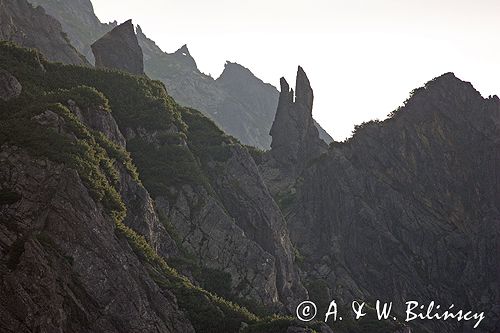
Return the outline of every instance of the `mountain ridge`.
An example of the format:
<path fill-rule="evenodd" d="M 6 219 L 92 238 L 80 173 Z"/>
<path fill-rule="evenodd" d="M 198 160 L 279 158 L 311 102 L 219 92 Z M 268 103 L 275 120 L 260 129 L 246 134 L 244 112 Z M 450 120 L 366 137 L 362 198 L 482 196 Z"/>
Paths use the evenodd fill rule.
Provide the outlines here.
<path fill-rule="evenodd" d="M 271 150 L 265 152 L 242 144 L 197 110 L 178 104 L 162 82 L 116 70 L 116 57 L 102 69 L 48 62 L 40 53 L 0 41 L 0 285 L 0 329 L 15 330 L 113 332 L 132 331 L 260 333 L 331 333 L 331 328 L 319 323 L 304 324 L 288 316 L 302 300 L 313 299 L 322 313 L 334 298 L 343 309 L 354 299 L 366 300 L 371 307 L 377 299 L 392 300 L 400 318 L 405 300 L 432 301 L 487 313 L 477 332 L 488 333 L 500 330 L 499 242 L 500 230 L 499 184 L 500 100 L 496 95 L 484 99 L 472 85 L 447 72 L 411 92 L 409 99 L 386 120 L 361 123 L 349 140 L 325 145 L 312 119 L 314 93 L 304 70 L 299 66 L 294 90 L 283 78 L 273 123 Z M 248 110 L 250 105 L 271 101 L 269 89 L 249 91 L 243 98 L 239 93 L 248 86 L 242 78 L 258 80 L 243 67 L 230 63 L 214 94 L 213 79 L 198 71 L 186 45 L 169 56 L 147 39 L 149 61 L 155 61 L 184 88 L 185 96 L 214 107 L 224 104 L 224 110 Z M 407 326 L 398 321 L 377 321 L 374 313 L 361 320 L 348 319 L 332 324 L 335 332 L 471 332 L 470 322 L 414 321 Z M 140 42 L 142 29 L 129 25 L 129 35 L 116 37 Z M 57 55 L 63 50 L 56 46 L 47 52 Z M 59 41 L 59 35 L 48 35 L 50 43 Z M 199 89 L 191 80 L 208 85 Z M 33 39 L 37 30 L 27 30 Z M 110 40 L 100 40 L 107 47 Z"/>
<path fill-rule="evenodd" d="M 183 46 L 173 53 L 167 53 L 162 51 L 155 42 L 148 38 L 139 26 L 137 30 L 138 39 L 144 54 L 145 73 L 152 78 L 160 80 L 165 84 L 170 94 L 182 105 L 198 109 L 218 124 L 223 130 L 237 138 L 244 144 L 256 146 L 261 149 L 269 149 L 271 140 L 269 132 L 276 108 L 279 92 L 272 86 L 254 81 L 255 85 L 252 89 L 260 92 L 257 99 L 255 95 L 249 96 L 245 90 L 236 90 L 231 86 L 222 84 L 199 70 L 193 57 L 187 51 L 188 57 L 183 57 Z M 90 0 L 72 0 L 62 5 L 57 1 L 51 0 L 28 0 L 34 4 L 44 6 L 50 14 L 60 21 L 78 50 L 92 62 L 95 62 L 89 46 L 117 25 L 116 21 L 108 24 L 102 24 L 94 13 Z M 316 123 L 322 138 L 325 142 L 330 143 L 333 139 Z M 254 75 L 248 72 L 241 80 L 251 79 Z M 79 11 L 85 14 L 78 15 Z M 240 102 L 247 99 L 246 103 Z"/>

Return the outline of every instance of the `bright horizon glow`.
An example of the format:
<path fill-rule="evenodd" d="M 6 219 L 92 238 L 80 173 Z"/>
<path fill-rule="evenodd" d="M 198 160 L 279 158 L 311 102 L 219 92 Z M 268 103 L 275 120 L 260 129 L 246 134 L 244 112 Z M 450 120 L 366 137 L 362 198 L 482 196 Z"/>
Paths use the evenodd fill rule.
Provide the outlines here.
<path fill-rule="evenodd" d="M 454 72 L 460 79 L 471 82 L 485 97 L 500 93 L 500 1 L 496 0 L 406 0 L 375 0 L 371 1 L 351 0 L 255 0 L 251 1 L 207 0 L 92 0 L 97 15 L 103 23 L 116 20 L 120 23 L 130 18 L 143 29 L 144 33 L 170 54 L 186 43 L 201 72 L 218 77 L 222 71 L 226 60 L 238 63 L 248 68 L 259 78 L 279 88 L 279 78 L 283 76 L 294 86 L 297 65 L 302 65 L 308 76 L 315 94 L 314 117 L 337 141 L 349 137 L 355 124 L 374 119 L 382 120 L 408 97 L 411 90 L 446 72 Z"/>

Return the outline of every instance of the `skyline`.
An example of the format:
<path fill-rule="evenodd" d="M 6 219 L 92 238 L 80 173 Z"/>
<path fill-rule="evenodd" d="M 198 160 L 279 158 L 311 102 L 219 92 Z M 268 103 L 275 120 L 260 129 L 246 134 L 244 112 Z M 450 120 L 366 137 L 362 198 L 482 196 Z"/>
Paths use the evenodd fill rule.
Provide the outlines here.
<path fill-rule="evenodd" d="M 92 0 L 97 15 L 103 23 L 116 20 L 120 23 L 130 18 L 166 52 L 171 53 L 186 43 L 201 72 L 218 78 L 226 61 L 236 62 L 248 68 L 259 78 L 279 88 L 279 78 L 283 76 L 293 86 L 297 65 L 302 66 L 308 75 L 315 94 L 314 117 L 337 141 L 350 136 L 354 125 L 373 119 L 383 120 L 407 98 L 411 90 L 446 72 L 454 72 L 459 78 L 472 83 L 484 96 L 500 94 L 500 48 L 497 41 L 500 30 L 500 2 L 485 0 L 473 2 L 444 0 L 437 4 L 432 1 L 385 0 L 375 1 L 334 1 L 316 0 L 313 7 L 302 1 L 275 1 L 268 3 L 262 0 L 240 2 L 236 5 L 226 0 L 219 0 L 208 3 L 200 0 L 172 1 L 149 0 L 138 3 L 133 0 L 116 1 Z"/>

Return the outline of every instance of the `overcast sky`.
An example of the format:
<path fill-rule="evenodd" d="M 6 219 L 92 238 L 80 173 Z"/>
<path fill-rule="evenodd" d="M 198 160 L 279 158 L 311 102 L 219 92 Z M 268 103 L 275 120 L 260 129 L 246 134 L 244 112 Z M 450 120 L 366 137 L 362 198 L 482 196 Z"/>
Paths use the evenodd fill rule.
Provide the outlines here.
<path fill-rule="evenodd" d="M 130 18 L 166 52 L 173 52 L 183 44 L 187 44 L 201 71 L 216 77 L 221 73 L 226 60 L 240 63 L 266 82 L 279 86 L 279 78 L 285 76 L 290 83 L 294 84 L 297 65 L 301 65 L 308 75 L 315 93 L 314 117 L 334 138 L 341 139 L 350 136 L 354 124 L 373 119 L 382 119 L 405 100 L 412 89 L 443 73 L 453 71 L 459 78 L 471 82 L 485 96 L 500 93 L 500 0 L 374 0 L 370 1 L 350 0 L 210 0 L 92 0 L 98 17 L 104 22 L 117 20 L 121 23 Z"/>

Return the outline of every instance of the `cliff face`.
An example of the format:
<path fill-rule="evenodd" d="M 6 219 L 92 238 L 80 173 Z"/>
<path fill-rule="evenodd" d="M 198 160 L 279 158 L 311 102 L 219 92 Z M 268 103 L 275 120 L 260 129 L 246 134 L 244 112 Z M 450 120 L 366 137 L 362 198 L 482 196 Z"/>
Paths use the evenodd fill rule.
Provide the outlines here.
<path fill-rule="evenodd" d="M 172 170 L 179 180 L 163 188 L 156 188 L 158 183 L 145 183 L 152 193 L 160 213 L 173 227 L 181 245 L 199 265 L 212 269 L 211 273 L 224 272 L 229 275 L 227 290 L 217 290 L 242 301 L 283 311 L 291 311 L 307 294 L 300 280 L 284 219 L 260 177 L 255 163 L 245 148 L 227 136 L 195 110 L 183 109 L 183 119 L 188 126 L 187 140 L 175 141 L 175 150 L 161 138 L 167 135 L 173 137 L 181 132 L 178 127 L 172 127 L 166 131 L 147 131 L 139 127 L 126 127 L 128 146 L 141 145 L 148 146 L 143 163 L 139 162 L 139 171 L 143 174 L 148 174 L 157 167 L 148 156 L 165 154 L 165 158 L 172 158 L 171 154 L 195 156 L 202 164 L 190 166 L 193 174 L 179 177 L 179 170 Z M 191 276 L 193 266 L 181 264 L 177 268 Z M 163 169 L 157 177 L 160 182 L 163 176 Z"/>
<path fill-rule="evenodd" d="M 28 332 L 35 330 L 43 332 L 65 331 L 92 332 L 117 332 L 130 331 L 153 332 L 194 332 L 172 296 L 162 294 L 126 242 L 115 234 L 113 224 L 104 214 L 102 208 L 92 199 L 75 171 L 43 159 L 38 159 L 21 149 L 3 145 L 0 156 L 2 184 L 0 191 L 13 191 L 18 199 L 0 205 L 0 218 L 2 222 L 0 245 L 2 260 L 0 264 L 0 293 L 2 318 L 0 329 L 5 331 Z"/>
<path fill-rule="evenodd" d="M 72 45 L 94 65 L 95 60 L 90 46 L 96 41 L 116 26 L 116 22 L 105 24 L 100 22 L 94 12 L 93 6 L 90 0 L 75 0 L 65 1 L 43 0 L 28 0 L 28 2 L 34 5 L 43 7 L 48 14 L 58 20 L 62 26 L 63 31 L 67 34 Z"/>
<path fill-rule="evenodd" d="M 136 170 L 125 165 L 118 165 L 117 169 L 118 173 L 118 182 L 117 189 L 124 202 L 127 213 L 123 223 L 144 237 L 157 253 L 166 258 L 177 255 L 179 252 L 177 245 L 159 219 L 153 200 L 136 175 Z M 100 133 L 118 147 L 122 152 L 126 152 L 126 141 L 111 113 L 107 111 L 105 105 L 96 105 L 92 107 L 80 107 L 76 102 L 70 99 L 63 101 L 82 124 L 86 125 L 89 129 Z"/>
<path fill-rule="evenodd" d="M 460 81 L 452 74 L 445 74 L 417 90 L 401 109 L 385 122 L 372 122 L 361 126 L 349 141 L 336 144 L 318 161 L 304 171 L 294 202 L 288 209 L 288 224 L 292 239 L 302 255 L 307 258 L 305 270 L 309 281 L 327 280 L 333 293 L 348 300 L 354 298 L 395 300 L 398 304 L 409 299 L 417 299 L 423 302 L 435 301 L 443 306 L 453 303 L 459 308 L 469 308 L 486 311 L 487 322 L 479 330 L 485 332 L 498 331 L 499 318 L 499 292 L 498 277 L 500 218 L 499 212 L 498 159 L 500 132 L 500 101 L 496 96 L 485 99 L 468 83 Z M 470 326 L 460 324 L 431 322 L 432 331 L 448 332 L 471 331 Z"/>
<path fill-rule="evenodd" d="M 253 332 L 257 327 L 260 332 L 285 332 L 289 326 L 306 331 L 303 324 L 284 319 L 263 319 L 202 289 L 202 287 L 266 313 L 291 311 L 307 294 L 301 283 L 283 217 L 258 175 L 258 170 L 247 150 L 197 111 L 178 107 L 159 83 L 142 76 L 48 63 L 36 52 L 17 48 L 10 44 L 0 43 L 0 66 L 12 69 L 2 80 L 22 85 L 8 101 L 0 100 L 0 296 L 1 330 L 107 332 Z M 317 331 L 331 332 L 325 325 L 312 324 Z M 190 278 L 181 275 L 170 267 L 176 267 Z"/>
<path fill-rule="evenodd" d="M 144 74 L 144 67 L 143 54 L 136 37 L 134 27 L 131 20 L 129 20 L 116 27 L 91 45 L 92 51 L 94 55 L 96 68 L 104 68 L 121 70 L 127 72 L 138 75 Z"/>
<path fill-rule="evenodd" d="M 274 102 L 278 109 L 271 129 L 272 149 L 265 153 L 246 148 L 199 112 L 176 104 L 161 84 L 146 77 L 47 62 L 37 53 L 0 42 L 0 316 L 0 330 L 12 331 L 151 332 L 311 332 L 285 319 L 267 321 L 206 291 L 248 306 L 252 311 L 293 313 L 297 303 L 309 297 L 343 301 L 391 299 L 399 309 L 405 300 L 435 301 L 446 307 L 452 302 L 458 307 L 488 312 L 478 332 L 500 331 L 499 253 L 500 225 L 498 183 L 498 144 L 500 137 L 500 101 L 496 96 L 485 99 L 469 84 L 459 80 L 452 74 L 445 74 L 416 90 L 406 104 L 386 121 L 363 124 L 348 142 L 325 145 L 312 117 L 313 92 L 304 71 L 299 67 L 295 92 L 282 78 L 280 94 L 240 65 L 229 63 L 217 81 L 201 73 L 185 45 L 173 54 L 165 54 L 137 28 L 137 34 L 146 64 L 184 104 L 194 103 L 231 131 L 261 146 L 263 122 L 259 119 Z M 142 74 L 142 54 L 130 21 L 97 42 L 97 65 Z M 24 15 L 41 15 L 41 9 L 1 0 L 2 33 L 14 37 L 17 27 L 26 25 L 29 39 L 50 25 L 46 15 L 36 22 L 26 22 Z M 424 322 L 426 330 L 444 332 L 471 332 L 471 326 L 449 322 Z M 47 44 L 41 37 L 39 48 L 49 45 L 47 52 L 60 57 L 68 44 Z M 84 8 L 83 27 L 95 21 L 85 0 L 74 2 Z M 329 332 L 328 328 L 315 326 L 316 331 Z M 346 331 L 364 331 L 355 325 Z M 396 331 L 390 324 L 383 331 Z M 242 119 L 251 127 L 241 127 Z"/>
<path fill-rule="evenodd" d="M 106 148 L 118 152 L 124 140 L 111 114 L 105 110 L 105 105 L 81 106 L 64 96 L 58 100 L 68 106 L 67 113 L 59 105 L 33 106 L 21 116 L 15 105 L 22 105 L 22 99 L 2 107 L 2 125 L 0 132 L 0 253 L 0 312 L 2 316 L 0 331 L 31 332 L 35 330 L 42 332 L 117 332 L 130 331 L 153 332 L 195 332 L 184 313 L 179 309 L 174 295 L 161 291 L 148 273 L 148 268 L 132 250 L 125 237 L 116 231 L 112 215 L 107 210 L 107 204 L 96 199 L 95 191 L 100 188 L 87 185 L 90 179 L 81 176 L 92 169 L 92 159 L 83 160 L 86 169 L 77 171 L 70 167 L 70 159 L 61 164 L 64 149 L 51 151 L 37 135 L 59 136 L 56 142 L 67 142 L 84 148 L 82 137 L 90 134 L 83 126 L 95 131 L 95 138 Z M 158 253 L 169 255 L 176 253 L 177 248 L 160 223 L 148 194 L 128 168 L 122 166 L 116 168 L 119 192 L 128 213 L 124 222 L 143 235 Z M 87 90 L 82 88 L 67 93 L 76 96 Z"/>
<path fill-rule="evenodd" d="M 0 0 L 0 40 L 5 40 L 14 42 L 23 47 L 35 48 L 41 51 L 48 60 L 59 62 L 82 65 L 88 64 L 84 57 L 71 45 L 63 31 L 59 22 L 55 19 L 45 13 L 44 9 L 40 7 L 34 8 L 25 0 Z"/>

